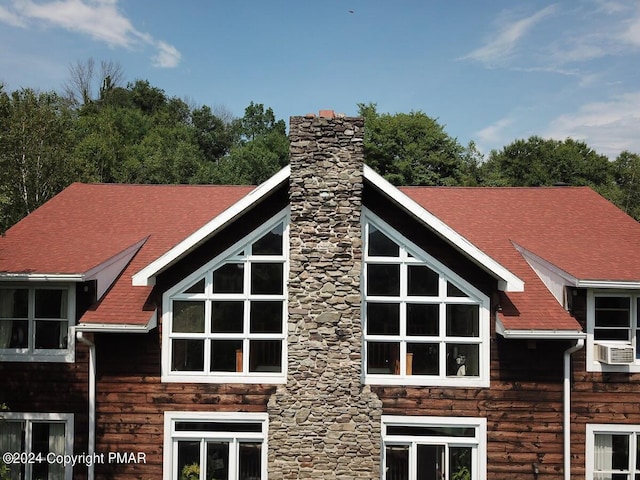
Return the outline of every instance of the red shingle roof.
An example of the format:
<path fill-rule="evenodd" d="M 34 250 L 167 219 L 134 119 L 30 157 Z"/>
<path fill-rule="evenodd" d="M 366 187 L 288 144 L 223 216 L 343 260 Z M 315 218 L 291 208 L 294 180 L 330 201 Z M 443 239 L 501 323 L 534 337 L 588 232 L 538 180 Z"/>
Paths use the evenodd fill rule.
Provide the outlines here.
<path fill-rule="evenodd" d="M 506 328 L 521 329 L 577 329 L 577 324 L 561 307 L 513 245 L 518 244 L 579 280 L 640 281 L 640 225 L 602 197 L 587 187 L 494 188 L 407 187 L 400 189 L 427 210 L 439 218 L 486 253 L 525 281 L 525 292 L 504 294 L 502 318 Z"/>
<path fill-rule="evenodd" d="M 0 239 L 0 272 L 39 274 L 83 274 L 145 238 L 145 243 L 95 311 L 88 312 L 81 322 L 114 323 L 145 325 L 150 320 L 151 312 L 140 310 L 148 296 L 150 287 L 131 287 L 131 275 L 158 257 L 251 191 L 255 187 L 243 186 L 134 185 L 100 184 L 85 184 L 75 183 L 7 231 L 5 237 Z"/>

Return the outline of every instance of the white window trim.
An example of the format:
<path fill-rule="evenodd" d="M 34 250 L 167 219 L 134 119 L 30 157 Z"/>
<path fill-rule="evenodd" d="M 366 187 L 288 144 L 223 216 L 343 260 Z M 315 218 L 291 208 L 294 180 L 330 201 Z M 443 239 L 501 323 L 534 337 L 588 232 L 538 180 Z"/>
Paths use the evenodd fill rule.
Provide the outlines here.
<path fill-rule="evenodd" d="M 472 451 L 472 464 L 476 470 L 475 480 L 485 479 L 487 466 L 487 419 L 480 417 L 451 417 L 429 416 L 410 416 L 382 415 L 381 422 L 382 441 L 380 479 L 384 480 L 386 466 L 385 449 L 386 445 L 411 443 L 432 444 L 444 443 L 459 446 L 464 445 L 477 447 Z M 415 426 L 426 427 L 430 426 L 445 427 L 474 428 L 476 433 L 474 437 L 431 437 L 388 435 L 386 429 L 390 426 Z"/>
<path fill-rule="evenodd" d="M 362 298 L 362 320 L 363 336 L 362 355 L 363 359 L 362 370 L 362 380 L 365 384 L 378 385 L 409 385 L 432 386 L 465 387 L 479 387 L 486 388 L 490 386 L 490 298 L 459 275 L 431 256 L 392 227 L 379 217 L 367 209 L 363 207 L 362 224 L 363 237 L 367 236 L 367 224 L 372 224 L 378 229 L 403 248 L 410 252 L 414 258 L 440 274 L 440 282 L 444 278 L 456 285 L 468 295 L 471 300 L 460 297 L 451 298 L 451 303 L 461 304 L 470 303 L 479 305 L 479 337 L 473 337 L 475 341 L 466 340 L 474 344 L 479 344 L 479 374 L 476 378 L 471 376 L 457 377 L 451 376 L 367 374 L 367 358 L 366 341 L 372 337 L 366 334 L 365 327 L 366 302 L 365 297 L 366 286 L 367 242 L 366 237 L 363 244 L 363 273 L 361 282 Z M 406 301 L 407 297 L 379 297 L 387 298 L 391 301 Z M 404 336 L 397 336 L 393 339 L 405 343 L 408 337 Z M 450 337 L 455 339 L 455 343 L 465 343 L 465 338 Z M 445 297 L 439 297 L 438 302 L 444 302 Z M 401 355 L 400 361 L 403 365 L 405 360 Z M 383 340 L 382 336 L 371 340 Z M 441 284 L 438 291 L 444 291 Z M 390 340 L 388 335 L 383 339 Z M 374 263 L 379 263 L 377 257 Z"/>
<path fill-rule="evenodd" d="M 640 434 L 640 425 L 605 424 L 587 424 L 586 427 L 585 464 L 585 479 L 592 480 L 594 475 L 595 443 L 595 434 Z M 631 476 L 633 479 L 633 472 Z M 630 444 L 630 450 L 632 447 Z M 636 451 L 634 448 L 632 451 Z"/>
<path fill-rule="evenodd" d="M 32 309 L 33 304 L 31 291 L 37 289 L 55 289 L 66 290 L 68 294 L 67 301 L 67 316 L 68 326 L 67 349 L 62 349 L 33 350 L 27 349 L 4 349 L 0 348 L 0 361 L 15 362 L 71 363 L 75 362 L 75 334 L 76 312 L 76 292 L 75 285 L 36 282 L 16 283 L 1 283 L 0 287 L 5 288 L 24 288 L 29 289 L 29 310 Z M 33 338 L 35 334 L 35 315 L 32 311 L 28 316 L 29 328 L 29 335 Z"/>
<path fill-rule="evenodd" d="M 179 437 L 206 438 L 231 440 L 262 440 L 261 477 L 266 480 L 267 476 L 268 450 L 267 446 L 268 432 L 268 413 L 235 412 L 200 412 L 178 411 L 165 411 L 164 416 L 164 438 L 163 461 L 163 480 L 175 480 L 172 475 L 174 465 L 177 461 L 177 449 L 173 448 L 174 440 Z M 180 421 L 207 422 L 205 421 L 228 423 L 260 423 L 262 427 L 261 432 L 175 432 L 175 423 Z"/>
<path fill-rule="evenodd" d="M 288 294 L 289 254 L 289 234 L 290 216 L 288 207 L 255 230 L 248 236 L 237 242 L 212 260 L 195 271 L 163 294 L 163 312 L 162 317 L 163 333 L 162 338 L 161 381 L 168 383 L 186 382 L 199 383 L 235 383 L 258 384 L 286 384 L 287 372 L 288 344 L 287 340 Z M 283 334 L 265 334 L 265 337 L 282 339 L 282 371 L 275 373 L 214 372 L 208 373 L 171 370 L 171 338 L 169 334 L 172 317 L 172 310 L 171 305 L 173 297 L 197 281 L 208 272 L 213 270 L 227 261 L 236 254 L 239 249 L 259 238 L 281 222 L 284 222 L 283 245 L 284 267 L 284 284 L 282 297 L 283 305 Z M 260 259 L 268 261 L 270 257 L 261 255 Z M 198 294 L 194 294 L 192 299 L 198 299 Z M 243 361 L 248 361 L 248 356 L 244 355 Z M 199 294 L 202 299 L 209 298 L 204 295 Z M 273 299 L 272 295 L 264 299 Z M 222 340 L 225 334 L 220 334 Z"/>
<path fill-rule="evenodd" d="M 12 421 L 41 422 L 50 423 L 65 423 L 65 455 L 73 455 L 74 433 L 74 415 L 62 413 L 34 413 L 12 412 L 0 412 L 0 421 Z M 64 467 L 65 475 L 65 480 L 72 480 L 73 476 L 73 466 L 69 463 Z M 31 453 L 31 447 L 30 442 L 26 442 L 26 453 Z"/>
<path fill-rule="evenodd" d="M 637 312 L 637 303 L 636 298 L 640 298 L 640 290 L 598 289 L 588 289 L 587 294 L 586 317 L 587 318 L 586 333 L 587 342 L 586 355 L 586 370 L 590 372 L 615 372 L 640 373 L 640 359 L 637 358 L 633 364 L 623 365 L 611 365 L 600 362 L 596 360 L 594 352 L 595 348 L 594 332 L 595 324 L 595 296 L 621 296 L 630 297 L 630 307 L 632 339 L 631 343 L 635 353 L 640 346 L 640 341 L 633 332 L 636 332 L 640 327 L 634 323 L 637 319 L 640 312 Z M 602 343 L 613 344 L 619 343 L 622 345 L 629 345 L 628 342 L 607 341 Z"/>

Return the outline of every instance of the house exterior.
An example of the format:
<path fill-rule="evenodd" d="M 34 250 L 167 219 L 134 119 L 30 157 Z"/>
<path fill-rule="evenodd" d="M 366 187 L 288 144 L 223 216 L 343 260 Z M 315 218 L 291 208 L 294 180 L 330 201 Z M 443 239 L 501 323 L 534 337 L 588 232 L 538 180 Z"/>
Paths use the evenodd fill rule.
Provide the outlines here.
<path fill-rule="evenodd" d="M 631 479 L 640 476 L 640 356 L 636 342 L 640 304 L 640 225 L 588 188 L 395 188 L 363 163 L 363 120 L 324 113 L 290 119 L 291 164 L 259 187 L 74 184 L 10 229 L 0 241 L 0 380 L 0 447 L 10 478 L 87 479 L 473 479 Z"/>

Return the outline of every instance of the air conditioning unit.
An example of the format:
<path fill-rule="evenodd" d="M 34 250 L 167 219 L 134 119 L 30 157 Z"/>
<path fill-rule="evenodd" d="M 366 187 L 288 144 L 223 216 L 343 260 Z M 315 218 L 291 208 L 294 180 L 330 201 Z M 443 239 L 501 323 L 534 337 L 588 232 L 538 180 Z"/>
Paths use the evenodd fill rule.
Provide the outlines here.
<path fill-rule="evenodd" d="M 614 365 L 624 365 L 633 364 L 635 361 L 635 352 L 632 345 L 625 344 L 603 343 L 595 343 L 595 359 L 602 363 Z"/>

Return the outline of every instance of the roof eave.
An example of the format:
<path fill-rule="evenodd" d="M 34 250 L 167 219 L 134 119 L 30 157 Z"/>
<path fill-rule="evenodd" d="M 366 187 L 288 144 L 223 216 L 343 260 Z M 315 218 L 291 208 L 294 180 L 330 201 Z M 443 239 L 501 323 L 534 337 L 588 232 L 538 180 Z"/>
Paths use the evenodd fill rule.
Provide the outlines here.
<path fill-rule="evenodd" d="M 391 199 L 405 209 L 464 254 L 474 262 L 486 270 L 498 280 L 498 286 L 500 290 L 508 292 L 524 292 L 524 281 L 485 253 L 468 240 L 445 223 L 386 180 L 371 168 L 364 165 L 364 177 Z"/>
<path fill-rule="evenodd" d="M 506 339 L 548 340 L 569 340 L 586 339 L 586 333 L 580 330 L 560 329 L 506 329 L 500 319 L 496 319 L 496 332 Z"/>
<path fill-rule="evenodd" d="M 45 282 L 68 283 L 80 283 L 86 281 L 86 273 L 28 273 L 0 272 L 0 281 L 5 282 L 18 281 L 22 282 L 24 281 Z"/>
<path fill-rule="evenodd" d="M 81 323 L 75 327 L 76 331 L 91 333 L 147 333 L 156 327 L 158 323 L 157 320 L 157 310 L 155 310 L 145 325 L 119 324 L 97 323 Z"/>
<path fill-rule="evenodd" d="M 184 240 L 132 276 L 132 286 L 153 286 L 155 282 L 155 277 L 187 253 L 212 236 L 216 232 L 239 215 L 256 204 L 288 179 L 290 174 L 290 167 L 286 166 L 281 170 L 224 211 Z"/>

